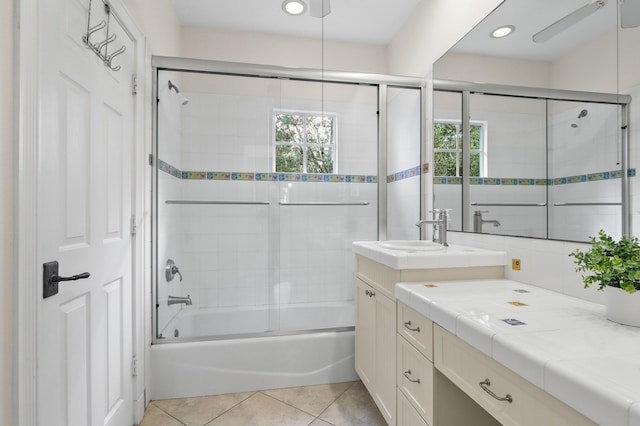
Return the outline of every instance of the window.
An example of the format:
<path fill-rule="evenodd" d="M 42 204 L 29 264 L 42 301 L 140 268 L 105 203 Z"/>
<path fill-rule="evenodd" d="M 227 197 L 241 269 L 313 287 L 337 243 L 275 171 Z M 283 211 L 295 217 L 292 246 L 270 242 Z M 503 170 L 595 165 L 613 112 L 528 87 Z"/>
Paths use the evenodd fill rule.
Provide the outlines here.
<path fill-rule="evenodd" d="M 274 111 L 274 122 L 275 172 L 311 173 L 336 173 L 336 126 L 337 116 L 333 114 L 304 112 L 294 111 L 296 112 Z"/>
<path fill-rule="evenodd" d="M 462 176 L 461 170 L 462 164 L 462 123 L 454 121 L 436 121 L 434 125 L 434 176 Z M 475 122 L 470 124 L 470 176 L 475 177 L 486 176 L 486 152 L 485 133 L 486 123 Z"/>

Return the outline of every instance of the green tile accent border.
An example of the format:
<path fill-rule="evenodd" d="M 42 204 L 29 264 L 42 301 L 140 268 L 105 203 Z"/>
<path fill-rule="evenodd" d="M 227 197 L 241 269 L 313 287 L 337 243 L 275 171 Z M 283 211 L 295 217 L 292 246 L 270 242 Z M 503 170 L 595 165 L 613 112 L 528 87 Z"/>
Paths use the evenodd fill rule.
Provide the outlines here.
<path fill-rule="evenodd" d="M 378 176 L 368 175 L 358 175 L 298 173 L 263 173 L 241 172 L 201 171 L 183 171 L 161 160 L 158 160 L 158 170 L 162 171 L 179 179 L 188 180 L 212 180 L 235 181 L 245 181 L 249 182 L 254 181 L 273 182 L 277 181 L 292 182 L 342 183 L 378 183 Z"/>

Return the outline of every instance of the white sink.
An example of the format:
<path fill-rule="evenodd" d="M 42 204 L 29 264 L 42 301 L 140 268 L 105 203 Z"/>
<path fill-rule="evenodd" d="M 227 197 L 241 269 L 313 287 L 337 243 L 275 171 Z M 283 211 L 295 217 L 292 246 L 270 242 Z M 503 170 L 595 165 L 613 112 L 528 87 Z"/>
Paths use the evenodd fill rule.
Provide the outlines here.
<path fill-rule="evenodd" d="M 353 242 L 352 246 L 354 253 L 368 258 L 397 270 L 410 269 L 448 268 L 494 266 L 504 266 L 506 262 L 506 252 L 497 251 L 451 244 L 445 247 L 433 242 L 424 240 L 388 240 L 386 241 L 367 241 Z"/>
<path fill-rule="evenodd" d="M 408 251 L 412 252 L 415 251 L 440 251 L 446 248 L 442 245 L 431 241 L 423 240 L 389 240 L 380 242 L 379 246 L 382 248 L 395 250 Z"/>

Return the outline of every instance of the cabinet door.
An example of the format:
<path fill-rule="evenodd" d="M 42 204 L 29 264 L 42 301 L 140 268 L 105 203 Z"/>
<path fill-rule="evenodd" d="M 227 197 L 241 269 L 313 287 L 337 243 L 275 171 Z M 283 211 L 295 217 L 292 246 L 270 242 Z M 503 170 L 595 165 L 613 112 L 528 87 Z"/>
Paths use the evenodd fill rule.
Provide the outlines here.
<path fill-rule="evenodd" d="M 375 309 L 376 327 L 375 325 L 376 357 L 376 377 L 374 397 L 381 412 L 387 421 L 389 425 L 395 425 L 396 413 L 396 302 L 374 291 Z"/>
<path fill-rule="evenodd" d="M 355 304 L 356 308 L 355 327 L 355 369 L 363 383 L 372 394 L 373 392 L 376 358 L 375 343 L 375 302 L 371 287 L 358 278 L 355 278 Z"/>

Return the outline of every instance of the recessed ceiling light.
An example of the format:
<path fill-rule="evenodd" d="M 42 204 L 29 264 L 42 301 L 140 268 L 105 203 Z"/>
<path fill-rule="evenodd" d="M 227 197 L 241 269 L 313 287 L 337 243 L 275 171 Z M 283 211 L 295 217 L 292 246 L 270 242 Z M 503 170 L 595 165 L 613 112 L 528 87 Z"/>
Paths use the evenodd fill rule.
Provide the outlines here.
<path fill-rule="evenodd" d="M 285 0 L 282 4 L 282 10 L 289 14 L 296 16 L 304 13 L 307 7 L 305 3 L 301 0 Z"/>
<path fill-rule="evenodd" d="M 512 33 L 515 29 L 516 28 L 512 25 L 505 25 L 507 26 L 502 26 L 495 29 L 490 34 L 492 38 L 501 38 L 507 36 Z"/>

